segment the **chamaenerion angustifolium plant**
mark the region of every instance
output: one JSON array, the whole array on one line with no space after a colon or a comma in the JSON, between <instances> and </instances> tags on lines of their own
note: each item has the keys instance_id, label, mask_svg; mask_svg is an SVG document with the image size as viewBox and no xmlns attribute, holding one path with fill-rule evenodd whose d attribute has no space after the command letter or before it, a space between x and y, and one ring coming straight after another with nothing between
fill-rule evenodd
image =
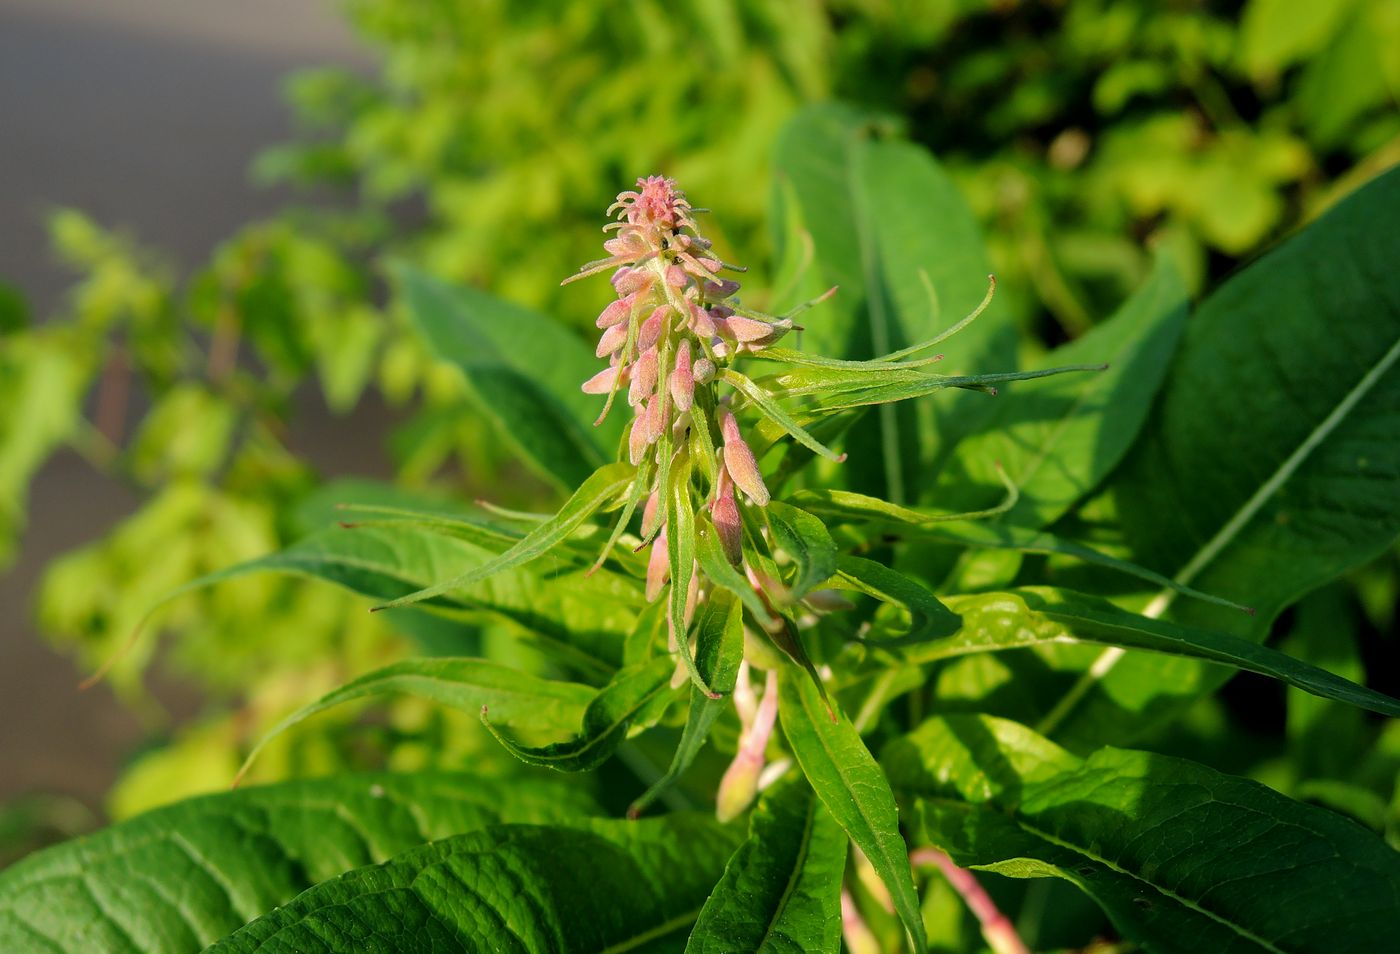
<instances>
[{"instance_id":1,"label":"chamaenerion angustifolium plant","mask_svg":"<svg viewBox=\"0 0 1400 954\"><path fill-rule=\"evenodd\" d=\"M1052 905L1064 919L1094 919L1094 902L1126 944L1161 951L1384 949L1400 903L1400 857L1379 837L1341 815L1187 759L1078 741L1113 703L1123 724L1212 687L1206 663L1264 674L1320 698L1400 716L1399 702L1212 624L1245 608L1190 587L1257 515L1259 493L1172 579L1043 530L1057 504L1034 479L1064 440L1040 439L1031 469L1017 456L1000 504L959 514L850 490L840 471L863 462L832 450L868 428L884 440L902 425L886 411L947 389L993 392L1001 383L1113 374L1100 362L989 374L938 374L932 348L978 318L990 299L933 338L862 360L779 347L802 331L793 320L828 292L778 318L747 309L676 184L656 176L619 195L604 258L574 277L610 272L618 297L598 316L600 370L581 385L591 400L631 409L613 462L601 462L555 515L356 504L345 526L203 582L268 568L311 573L380 599L379 608L443 620L485 609L530 633L543 658L521 668L484 655L414 658L362 676L290 716L276 732L330 706L390 691L470 710L524 766L605 774L598 804L584 786L495 765L483 748L472 772L348 775L256 788L180 803L31 858L0 876L0 939L9 950L415 950L451 946L539 951L742 950L1028 949L1005 910ZM1101 599L973 562L958 574L966 592L936 596L926 566L938 544L1055 555L1153 587L1156 596ZM1364 202L1394 202L1393 175L1260 265L1289 273L1348 228ZM1395 345L1360 376L1303 447L1329 446L1339 422L1363 399L1385 404ZM1017 649L1070 680L1055 704L1034 698L1044 682L1016 672L958 668ZM617 760L649 783L620 820L607 771ZM1077 888L1034 897L1011 880L978 878L971 867L1017 879L1058 879ZM1168 278L1129 309L1177 313ZM1352 246L1360 277L1383 258L1384 242ZM645 772L651 738L669 743L669 769ZM1264 489L1293 481L1306 455L1293 454ZM1072 432L1073 412L1020 405L1055 421ZM1040 915L1036 947L1053 946L1053 915ZM1382 294L1378 321L1400 314ZM1130 682L1143 658L1152 684ZM1196 374L1189 347L1177 374ZM1369 287L1345 274L1339 288Z\"/></svg>"}]
</instances>

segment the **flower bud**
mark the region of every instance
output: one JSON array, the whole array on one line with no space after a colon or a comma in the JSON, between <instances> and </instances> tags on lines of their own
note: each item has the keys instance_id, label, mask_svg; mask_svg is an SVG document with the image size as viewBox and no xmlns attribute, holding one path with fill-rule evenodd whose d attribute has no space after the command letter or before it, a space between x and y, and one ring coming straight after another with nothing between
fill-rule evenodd
<instances>
[{"instance_id":1,"label":"flower bud","mask_svg":"<svg viewBox=\"0 0 1400 954\"><path fill-rule=\"evenodd\" d=\"M677 265L671 265L666 269L665 278L667 284L676 289L681 289L686 285L688 278L683 268Z\"/></svg>"},{"instance_id":2,"label":"flower bud","mask_svg":"<svg viewBox=\"0 0 1400 954\"><path fill-rule=\"evenodd\" d=\"M723 439L723 456L726 469L738 487L758 506L766 506L771 498L758 468L754 454L741 435L736 421L732 413L726 409L721 412L721 428Z\"/></svg>"},{"instance_id":3,"label":"flower bud","mask_svg":"<svg viewBox=\"0 0 1400 954\"><path fill-rule=\"evenodd\" d=\"M664 412L663 403L659 395L653 395L647 402L644 417L644 431L646 443L650 445L660 439L667 425L667 420Z\"/></svg>"},{"instance_id":4,"label":"flower bud","mask_svg":"<svg viewBox=\"0 0 1400 954\"><path fill-rule=\"evenodd\" d=\"M726 557L732 565L738 566L742 559L742 522L733 493L732 488L726 486L716 498L711 507L711 516L718 538Z\"/></svg>"},{"instance_id":5,"label":"flower bud","mask_svg":"<svg viewBox=\"0 0 1400 954\"><path fill-rule=\"evenodd\" d=\"M726 319L726 323L734 338L741 342L751 342L760 340L773 335L774 327L768 323L740 315L734 315Z\"/></svg>"},{"instance_id":6,"label":"flower bud","mask_svg":"<svg viewBox=\"0 0 1400 954\"><path fill-rule=\"evenodd\" d=\"M736 293L740 287L738 282L726 279L715 281L707 281L702 285L705 297L712 300L727 298Z\"/></svg>"},{"instance_id":7,"label":"flower bud","mask_svg":"<svg viewBox=\"0 0 1400 954\"><path fill-rule=\"evenodd\" d=\"M692 374L695 384L700 385L706 384L713 379L716 373L715 365L707 358L702 357L694 362Z\"/></svg>"},{"instance_id":8,"label":"flower bud","mask_svg":"<svg viewBox=\"0 0 1400 954\"><path fill-rule=\"evenodd\" d=\"M611 282L619 295L628 295L641 290L650 284L651 276L645 271L624 266L617 271L612 277Z\"/></svg>"},{"instance_id":9,"label":"flower bud","mask_svg":"<svg viewBox=\"0 0 1400 954\"><path fill-rule=\"evenodd\" d=\"M654 309L639 329L638 344L639 349L643 351L653 347L660 338L666 313L670 306L662 305Z\"/></svg>"},{"instance_id":10,"label":"flower bud","mask_svg":"<svg viewBox=\"0 0 1400 954\"><path fill-rule=\"evenodd\" d=\"M641 353L633 369L629 394L629 403L635 406L654 393L658 382L658 356L654 346Z\"/></svg>"},{"instance_id":11,"label":"flower bud","mask_svg":"<svg viewBox=\"0 0 1400 954\"><path fill-rule=\"evenodd\" d=\"M621 323L609 327L600 338L595 353L597 357L602 358L611 354L624 346L626 342L628 331L627 323Z\"/></svg>"},{"instance_id":12,"label":"flower bud","mask_svg":"<svg viewBox=\"0 0 1400 954\"><path fill-rule=\"evenodd\" d=\"M645 421L645 411L639 407L633 419L628 439L629 459L634 466L640 464L650 443L646 438L647 431Z\"/></svg>"},{"instance_id":13,"label":"flower bud","mask_svg":"<svg viewBox=\"0 0 1400 954\"><path fill-rule=\"evenodd\" d=\"M655 601L659 596L669 577L670 571L666 529L664 525L652 544L648 564L645 589L645 599L649 602Z\"/></svg>"},{"instance_id":14,"label":"flower bud","mask_svg":"<svg viewBox=\"0 0 1400 954\"><path fill-rule=\"evenodd\" d=\"M583 384L581 389L583 393L595 395L606 394L611 391L620 371L619 366L611 366L598 373ZM626 380L628 367L621 369L623 380Z\"/></svg>"},{"instance_id":15,"label":"flower bud","mask_svg":"<svg viewBox=\"0 0 1400 954\"><path fill-rule=\"evenodd\" d=\"M660 492L654 489L648 497L644 506L641 529L643 539L651 538L656 529L660 511Z\"/></svg>"},{"instance_id":16,"label":"flower bud","mask_svg":"<svg viewBox=\"0 0 1400 954\"><path fill-rule=\"evenodd\" d=\"M688 326L695 335L707 340L713 337L716 333L716 328L713 318L705 309L692 302L690 306L691 314Z\"/></svg>"},{"instance_id":17,"label":"flower bud","mask_svg":"<svg viewBox=\"0 0 1400 954\"><path fill-rule=\"evenodd\" d=\"M669 386L673 401L679 413L688 412L693 404L694 382L692 368L690 340L684 338L678 346L674 368L669 379Z\"/></svg>"}]
</instances>

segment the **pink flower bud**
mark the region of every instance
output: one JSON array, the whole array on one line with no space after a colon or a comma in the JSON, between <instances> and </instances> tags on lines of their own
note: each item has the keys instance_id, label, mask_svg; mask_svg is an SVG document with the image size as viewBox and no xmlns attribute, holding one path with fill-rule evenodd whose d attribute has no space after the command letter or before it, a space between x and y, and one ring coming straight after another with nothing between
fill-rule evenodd
<instances>
[{"instance_id":1,"label":"pink flower bud","mask_svg":"<svg viewBox=\"0 0 1400 954\"><path fill-rule=\"evenodd\" d=\"M611 282L619 295L627 295L641 290L651 284L651 277L647 272L623 266L613 275Z\"/></svg>"},{"instance_id":2,"label":"pink flower bud","mask_svg":"<svg viewBox=\"0 0 1400 954\"><path fill-rule=\"evenodd\" d=\"M725 486L711 505L711 518L721 545L726 557L732 565L738 566L742 559L742 522L732 488Z\"/></svg>"},{"instance_id":3,"label":"pink flower bud","mask_svg":"<svg viewBox=\"0 0 1400 954\"><path fill-rule=\"evenodd\" d=\"M738 282L726 279L715 281L708 281L703 284L704 296L709 299L720 299L729 297L737 292L740 287Z\"/></svg>"},{"instance_id":4,"label":"pink flower bud","mask_svg":"<svg viewBox=\"0 0 1400 954\"><path fill-rule=\"evenodd\" d=\"M716 371L715 365L707 358L702 357L694 362L692 375L695 383L701 385L706 384L714 378Z\"/></svg>"},{"instance_id":5,"label":"pink flower bud","mask_svg":"<svg viewBox=\"0 0 1400 954\"><path fill-rule=\"evenodd\" d=\"M738 315L734 315L726 320L729 329L737 340L741 342L748 342L760 340L773 334L773 326L768 323Z\"/></svg>"},{"instance_id":6,"label":"pink flower bud","mask_svg":"<svg viewBox=\"0 0 1400 954\"><path fill-rule=\"evenodd\" d=\"M659 515L659 491L654 490L649 496L644 506L641 531L644 539L651 537L656 528Z\"/></svg>"},{"instance_id":7,"label":"pink flower bud","mask_svg":"<svg viewBox=\"0 0 1400 954\"><path fill-rule=\"evenodd\" d=\"M765 751L776 721L778 705L777 678L776 670L770 670L767 674L764 694L751 723L745 719L738 752L722 779L716 798L716 814L719 821L728 822L742 813L756 797L765 759Z\"/></svg>"},{"instance_id":8,"label":"pink flower bud","mask_svg":"<svg viewBox=\"0 0 1400 954\"><path fill-rule=\"evenodd\" d=\"M614 380L619 376L619 366L611 366L598 373L583 384L581 389L583 393L596 395L609 393L614 385ZM623 381L627 378L627 367L621 370Z\"/></svg>"},{"instance_id":9,"label":"pink flower bud","mask_svg":"<svg viewBox=\"0 0 1400 954\"><path fill-rule=\"evenodd\" d=\"M678 412L683 413L689 411L693 403L694 383L692 368L690 343L688 339L683 339L678 347L676 357L675 366L670 376L669 383L671 395Z\"/></svg>"},{"instance_id":10,"label":"pink flower bud","mask_svg":"<svg viewBox=\"0 0 1400 954\"><path fill-rule=\"evenodd\" d=\"M640 465L650 441L646 439L647 431L645 421L645 412L642 408L638 408L631 425L628 442L630 462L634 465Z\"/></svg>"},{"instance_id":11,"label":"pink flower bud","mask_svg":"<svg viewBox=\"0 0 1400 954\"><path fill-rule=\"evenodd\" d=\"M690 329L698 336L704 339L712 338L716 333L716 328L713 320L709 313L695 303L690 303L691 315L688 324Z\"/></svg>"},{"instance_id":12,"label":"pink flower bud","mask_svg":"<svg viewBox=\"0 0 1400 954\"><path fill-rule=\"evenodd\" d=\"M614 325L606 330L600 338L595 353L597 357L602 358L620 349L626 342L628 331L628 326L624 323Z\"/></svg>"},{"instance_id":13,"label":"pink flower bud","mask_svg":"<svg viewBox=\"0 0 1400 954\"><path fill-rule=\"evenodd\" d=\"M668 423L662 401L658 395L648 400L644 417L644 428L646 444L650 445L660 439Z\"/></svg>"},{"instance_id":14,"label":"pink flower bud","mask_svg":"<svg viewBox=\"0 0 1400 954\"><path fill-rule=\"evenodd\" d=\"M723 437L723 456L726 469L738 487L758 506L766 506L771 498L758 468L754 454L740 433L737 422L731 412L724 410L721 414L721 429Z\"/></svg>"},{"instance_id":15,"label":"pink flower bud","mask_svg":"<svg viewBox=\"0 0 1400 954\"><path fill-rule=\"evenodd\" d=\"M652 348L661 337L664 322L669 306L663 305L654 309L639 329L638 345L641 350Z\"/></svg>"},{"instance_id":16,"label":"pink flower bud","mask_svg":"<svg viewBox=\"0 0 1400 954\"><path fill-rule=\"evenodd\" d=\"M607 329L625 321L635 303L636 293L610 302L599 315L595 322L597 327L601 329Z\"/></svg>"},{"instance_id":17,"label":"pink flower bud","mask_svg":"<svg viewBox=\"0 0 1400 954\"><path fill-rule=\"evenodd\" d=\"M635 406L654 393L658 382L658 356L654 346L642 352L633 369L629 394L629 403Z\"/></svg>"},{"instance_id":18,"label":"pink flower bud","mask_svg":"<svg viewBox=\"0 0 1400 954\"><path fill-rule=\"evenodd\" d=\"M664 525L652 544L648 564L645 591L645 599L649 602L656 601L669 578L670 571L666 530Z\"/></svg>"},{"instance_id":19,"label":"pink flower bud","mask_svg":"<svg viewBox=\"0 0 1400 954\"><path fill-rule=\"evenodd\" d=\"M676 265L671 265L666 270L666 280L667 284L676 289L681 289L686 285L688 278L683 268Z\"/></svg>"}]
</instances>

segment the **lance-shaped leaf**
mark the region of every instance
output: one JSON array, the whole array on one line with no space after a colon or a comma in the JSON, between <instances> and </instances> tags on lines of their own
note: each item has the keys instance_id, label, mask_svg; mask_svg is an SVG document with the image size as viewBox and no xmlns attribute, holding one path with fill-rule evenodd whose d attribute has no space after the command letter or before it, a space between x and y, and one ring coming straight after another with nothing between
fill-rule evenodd
<instances>
[{"instance_id":1,"label":"lance-shaped leaf","mask_svg":"<svg viewBox=\"0 0 1400 954\"><path fill-rule=\"evenodd\" d=\"M837 547L823 523L806 511L774 500L764 511L775 542L795 564L796 572L789 585L790 595L794 601L799 600L824 583L837 571Z\"/></svg>"},{"instance_id":2,"label":"lance-shaped leaf","mask_svg":"<svg viewBox=\"0 0 1400 954\"><path fill-rule=\"evenodd\" d=\"M881 760L898 792L916 800L926 835L959 863L1014 877L1061 877L1079 886L1102 907L1125 938L1152 952L1245 951L1295 952L1385 950L1394 944L1395 912L1400 909L1400 856L1380 839L1330 810L1300 804L1254 781L1225 775L1191 761L1108 747L1081 761L1019 725L983 716L949 716L929 720L914 733L887 746Z\"/></svg>"},{"instance_id":3,"label":"lance-shaped leaf","mask_svg":"<svg viewBox=\"0 0 1400 954\"><path fill-rule=\"evenodd\" d=\"M906 845L900 832L897 806L886 779L849 719L831 711L816 684L791 668L781 672L779 713L784 734L801 769L827 810L868 858L890 894L896 910L914 942L914 951L925 951L924 931Z\"/></svg>"},{"instance_id":4,"label":"lance-shaped leaf","mask_svg":"<svg viewBox=\"0 0 1400 954\"><path fill-rule=\"evenodd\" d=\"M894 637L883 636L869 641L874 645L888 647L915 645L956 633L961 623L960 616L945 605L921 583L878 562L843 554L838 561L838 573L829 585L860 592L886 603L903 606L910 613L910 625L907 632Z\"/></svg>"},{"instance_id":5,"label":"lance-shaped leaf","mask_svg":"<svg viewBox=\"0 0 1400 954\"><path fill-rule=\"evenodd\" d=\"M715 590L699 608L695 625L696 639L695 662L702 679L718 693L726 697L734 691L744 650L744 637L742 621L742 605L733 594L723 590ZM697 685L692 685L687 720L681 739L667 772L628 808L629 817L635 817L678 780L691 764L703 745L713 724L728 703L724 700L711 698Z\"/></svg>"},{"instance_id":6,"label":"lance-shaped leaf","mask_svg":"<svg viewBox=\"0 0 1400 954\"><path fill-rule=\"evenodd\" d=\"M566 771L586 771L596 767L609 758L634 724L645 724L657 718L675 695L668 682L675 665L668 656L659 656L619 671L613 680L598 693L583 713L581 734L567 741L540 746L522 745L503 734L495 725L490 710L482 710L482 720L488 729L513 755L530 764Z\"/></svg>"},{"instance_id":7,"label":"lance-shaped leaf","mask_svg":"<svg viewBox=\"0 0 1400 954\"><path fill-rule=\"evenodd\" d=\"M686 948L687 954L728 954L735 951L794 952L838 952L841 946L841 893L848 839L802 777L790 777L775 785L761 797L751 817L748 838L731 859L699 917Z\"/></svg>"},{"instance_id":8,"label":"lance-shaped leaf","mask_svg":"<svg viewBox=\"0 0 1400 954\"><path fill-rule=\"evenodd\" d=\"M536 526L514 546L483 564L449 579L390 601L374 609L379 610L412 604L458 589L470 586L504 570L519 566L539 557L565 540L596 511L610 502L630 484L635 475L636 468L624 463L613 463L600 468L585 480L555 516Z\"/></svg>"},{"instance_id":9,"label":"lance-shaped leaf","mask_svg":"<svg viewBox=\"0 0 1400 954\"><path fill-rule=\"evenodd\" d=\"M408 659L368 673L332 691L283 719L258 742L245 761L244 772L270 740L312 715L352 700L389 694L408 694L474 714L488 709L494 723L525 731L552 732L568 731L579 725L598 690L583 684L546 679L484 659L463 658Z\"/></svg>"},{"instance_id":10,"label":"lance-shaped leaf","mask_svg":"<svg viewBox=\"0 0 1400 954\"><path fill-rule=\"evenodd\" d=\"M193 799L155 810L83 838L41 850L0 873L0 951L101 951L116 954L193 954L317 884L356 867L383 862L428 841L507 822L556 823L601 813L575 786L536 780L489 780L466 775L433 773L417 775L355 774L251 788Z\"/></svg>"},{"instance_id":11,"label":"lance-shaped leaf","mask_svg":"<svg viewBox=\"0 0 1400 954\"><path fill-rule=\"evenodd\" d=\"M686 670L696 688L710 698L719 698L720 694L708 684L697 666L689 643L686 613L696 558L696 530L694 510L690 499L691 467L688 451L683 448L671 465L665 495L666 535L671 578L668 594L668 625Z\"/></svg>"},{"instance_id":12,"label":"lance-shaped leaf","mask_svg":"<svg viewBox=\"0 0 1400 954\"><path fill-rule=\"evenodd\" d=\"M525 954L582 954L679 948L738 839L736 833L693 813L640 821L597 821L571 826L504 825L434 843L403 854L383 865L358 869L320 885L256 920L211 949L210 954L319 950L508 950ZM685 845L685 863L677 863L677 845Z\"/></svg>"},{"instance_id":13,"label":"lance-shaped leaf","mask_svg":"<svg viewBox=\"0 0 1400 954\"><path fill-rule=\"evenodd\" d=\"M1400 718L1400 702L1298 659L1231 634L1189 627L1132 613L1099 598L1048 587L1028 587L1012 591L951 597L948 602L962 617L962 628L950 638L909 648L900 655L910 662L925 663L974 653L1082 643L1118 646L1208 661L1274 678L1317 696L1339 701L1386 715Z\"/></svg>"},{"instance_id":14,"label":"lance-shaped leaf","mask_svg":"<svg viewBox=\"0 0 1400 954\"><path fill-rule=\"evenodd\" d=\"M836 462L842 462L846 456L832 450L817 440L775 401L771 395L760 386L741 374L726 369L721 372L720 378L748 398L763 415L801 444L820 456Z\"/></svg>"},{"instance_id":15,"label":"lance-shaped leaf","mask_svg":"<svg viewBox=\"0 0 1400 954\"><path fill-rule=\"evenodd\" d=\"M1151 614L1261 640L1275 616L1302 595L1391 547L1400 533L1400 296L1400 229L1400 170L1391 170L1357 191L1293 237L1231 278L1198 309L1142 435L1109 484L1133 559L1185 584L1249 603L1260 611L1253 621L1174 599L1168 591L1154 598ZM1086 744L1126 737L1154 719L1166 718L1221 678L1183 660L1169 667L1108 651L1045 723Z\"/></svg>"},{"instance_id":16,"label":"lance-shaped leaf","mask_svg":"<svg viewBox=\"0 0 1400 954\"><path fill-rule=\"evenodd\" d=\"M590 470L608 460L603 450L616 444L622 421L605 422L596 438L586 423L597 414L596 399L580 390L582 383L594 375L600 365L586 344L567 328L548 317L469 287L449 285L403 262L392 269L408 314L435 355L463 370L476 411L497 424L498 432L533 470L567 490L586 478Z\"/></svg>"}]
</instances>

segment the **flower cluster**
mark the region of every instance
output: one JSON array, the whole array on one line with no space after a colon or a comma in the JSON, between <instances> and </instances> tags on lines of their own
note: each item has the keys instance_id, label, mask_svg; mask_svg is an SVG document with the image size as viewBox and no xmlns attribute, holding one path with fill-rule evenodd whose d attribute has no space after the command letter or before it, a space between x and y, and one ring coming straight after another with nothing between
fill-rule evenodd
<instances>
[{"instance_id":1,"label":"flower cluster","mask_svg":"<svg viewBox=\"0 0 1400 954\"><path fill-rule=\"evenodd\" d=\"M743 310L735 297L740 283L719 276L720 271L743 271L720 260L697 228L694 210L673 180L657 176L638 180L636 191L623 191L608 212L618 216L604 230L617 232L603 243L609 257L585 266L569 281L611 269L617 297L596 318L601 334L595 353L610 365L583 385L584 393L608 395L600 423L623 388L634 414L627 443L631 462L646 469L654 481L644 514L643 535L654 542L647 595L654 600L667 580L666 527L658 512L665 461L658 458L683 443L682 437L696 427L717 428L721 454L707 507L729 560L738 565L742 527L735 495L736 487L756 506L766 506L770 498L753 453L732 414L715 392L720 371L735 354L763 349L793 328L791 319L768 319Z\"/></svg>"}]
</instances>

